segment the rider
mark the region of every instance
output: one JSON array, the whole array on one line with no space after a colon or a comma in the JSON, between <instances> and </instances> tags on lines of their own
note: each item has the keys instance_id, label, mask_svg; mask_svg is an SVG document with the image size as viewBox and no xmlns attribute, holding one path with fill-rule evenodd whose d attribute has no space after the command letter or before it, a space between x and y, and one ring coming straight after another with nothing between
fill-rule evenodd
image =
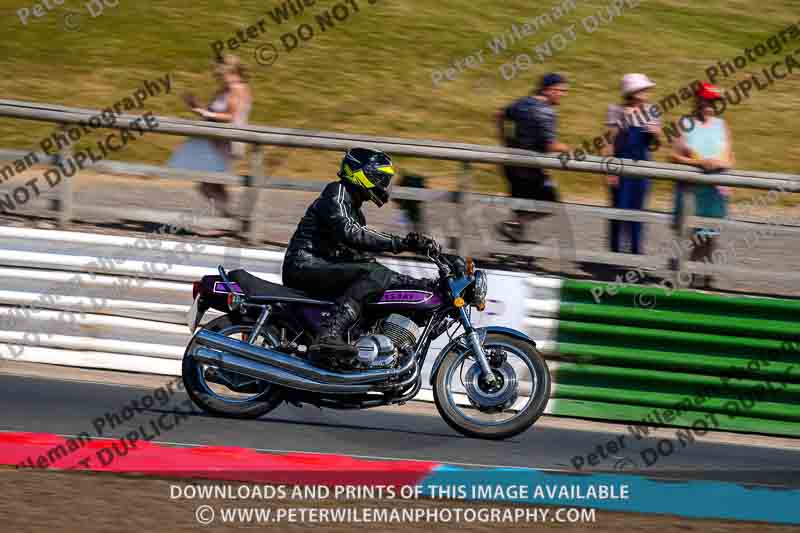
<instances>
[{"instance_id":1,"label":"rider","mask_svg":"<svg viewBox=\"0 0 800 533\"><path fill-rule=\"evenodd\" d=\"M283 285L323 296L337 297L335 309L323 317L320 331L309 351L309 358L318 362L328 355L347 365L357 354L357 349L345 341L344 335L359 317L364 304L380 297L385 290L395 288L430 290L436 288L437 280L415 278L394 272L361 252L386 252L399 253L407 251L423 252L438 245L431 239L417 233L409 233L405 238L377 231L367 226L361 207L364 201L370 200L380 207L388 201L391 182L395 170L388 155L379 151L362 148L348 150L342 161L338 176L340 180L328 184L319 197L308 208L289 243L282 269Z\"/></svg>"}]
</instances>

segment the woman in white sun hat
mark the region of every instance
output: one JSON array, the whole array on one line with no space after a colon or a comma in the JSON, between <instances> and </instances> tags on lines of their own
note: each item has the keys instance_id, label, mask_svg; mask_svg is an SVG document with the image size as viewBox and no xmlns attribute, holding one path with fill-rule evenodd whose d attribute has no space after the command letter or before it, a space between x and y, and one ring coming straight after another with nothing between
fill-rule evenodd
<instances>
[{"instance_id":1,"label":"woman in white sun hat","mask_svg":"<svg viewBox=\"0 0 800 533\"><path fill-rule=\"evenodd\" d=\"M619 158L639 160L650 160L652 151L656 149L662 135L660 121L653 113L652 106L649 102L651 89L656 84L643 74L635 73L624 75L622 82L622 104L609 106L606 122L606 126L610 127L612 143L605 153ZM613 208L643 210L650 184L647 178L609 176L610 193ZM638 254L643 253L642 238L642 222L610 220L609 234L611 251Z\"/></svg>"}]
</instances>

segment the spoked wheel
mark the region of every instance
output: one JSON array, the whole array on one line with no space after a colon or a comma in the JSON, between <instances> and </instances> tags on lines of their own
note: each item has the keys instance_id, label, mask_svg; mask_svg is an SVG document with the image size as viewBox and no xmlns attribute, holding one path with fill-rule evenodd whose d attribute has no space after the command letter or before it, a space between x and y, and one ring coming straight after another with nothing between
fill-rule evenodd
<instances>
[{"instance_id":1,"label":"spoked wheel","mask_svg":"<svg viewBox=\"0 0 800 533\"><path fill-rule=\"evenodd\" d=\"M187 394L198 407L211 414L243 419L251 419L260 417L276 408L282 401L282 388L271 383L221 369L212 365L198 363L190 354L196 345L193 339L187 348L183 359L182 372ZM247 342L254 325L246 323L234 323L228 315L216 319L205 326L205 329L239 340ZM272 348L276 347L280 341L274 326L264 328L266 335L262 335L258 341L261 346Z\"/></svg>"},{"instance_id":2,"label":"spoked wheel","mask_svg":"<svg viewBox=\"0 0 800 533\"><path fill-rule=\"evenodd\" d=\"M541 416L549 400L551 379L545 361L533 345L515 337L499 334L488 334L484 342L484 350L489 358L496 380L494 384L487 383L471 350L466 349L454 350L447 354L437 372L434 383L434 399L439 413L450 426L465 435L489 439L505 439L525 431Z\"/></svg>"}]
</instances>

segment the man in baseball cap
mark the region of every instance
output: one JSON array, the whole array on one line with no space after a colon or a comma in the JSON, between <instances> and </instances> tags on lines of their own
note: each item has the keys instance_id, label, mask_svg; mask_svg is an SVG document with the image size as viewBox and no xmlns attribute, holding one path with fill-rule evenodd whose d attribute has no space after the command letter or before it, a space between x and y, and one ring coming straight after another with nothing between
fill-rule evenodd
<instances>
[{"instance_id":1,"label":"man in baseball cap","mask_svg":"<svg viewBox=\"0 0 800 533\"><path fill-rule=\"evenodd\" d=\"M499 112L497 121L500 137L506 146L544 153L561 152L569 151L569 146L557 140L557 113L555 108L567 91L567 80L559 73L548 73L543 76L538 88L533 94L521 98ZM559 199L556 185L545 171L539 168L505 165L503 169L510 186L511 197L555 202ZM547 215L523 210L514 210L515 218L500 224L497 228L498 232L513 242L522 242L527 223ZM512 122L514 127L512 135L507 137L505 128L507 120Z\"/></svg>"}]
</instances>

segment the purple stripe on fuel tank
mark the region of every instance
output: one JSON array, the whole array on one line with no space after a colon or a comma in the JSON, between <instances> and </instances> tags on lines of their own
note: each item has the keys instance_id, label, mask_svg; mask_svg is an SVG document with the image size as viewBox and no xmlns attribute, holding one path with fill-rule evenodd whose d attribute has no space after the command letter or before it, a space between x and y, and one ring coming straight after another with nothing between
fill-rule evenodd
<instances>
[{"instance_id":1,"label":"purple stripe on fuel tank","mask_svg":"<svg viewBox=\"0 0 800 533\"><path fill-rule=\"evenodd\" d=\"M225 294L231 292L227 288L224 282L214 282L213 293L218 293ZM230 285L233 290L235 294L244 294L244 293L237 283L230 282Z\"/></svg>"},{"instance_id":2,"label":"purple stripe on fuel tank","mask_svg":"<svg viewBox=\"0 0 800 533\"><path fill-rule=\"evenodd\" d=\"M441 298L433 293L428 291L408 290L386 290L378 304L421 304L426 303L429 305L437 305L441 304Z\"/></svg>"}]
</instances>

